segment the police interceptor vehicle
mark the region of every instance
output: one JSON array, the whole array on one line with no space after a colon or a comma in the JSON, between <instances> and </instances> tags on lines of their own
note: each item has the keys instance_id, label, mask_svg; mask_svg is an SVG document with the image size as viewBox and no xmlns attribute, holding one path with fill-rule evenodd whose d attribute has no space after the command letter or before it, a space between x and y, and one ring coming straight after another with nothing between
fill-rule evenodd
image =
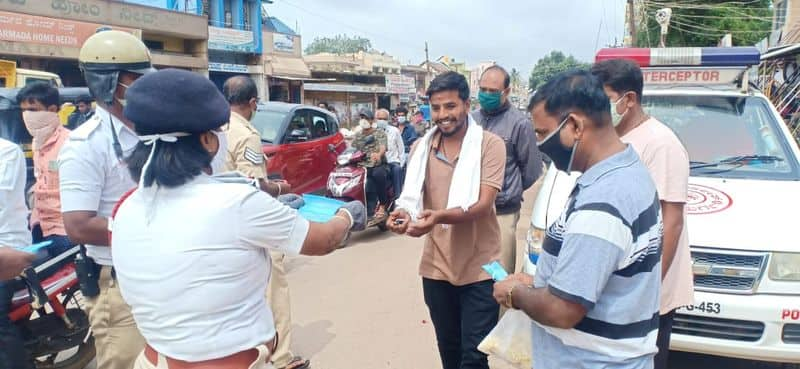
<instances>
[{"instance_id":1,"label":"police interceptor vehicle","mask_svg":"<svg viewBox=\"0 0 800 369\"><path fill-rule=\"evenodd\" d=\"M682 142L689 154L691 171L686 209L694 277L695 303L677 310L670 347L675 350L747 359L800 364L800 248L794 215L800 207L800 151L777 111L768 99L747 83L747 68L759 64L760 54L754 47L712 48L606 49L597 52L597 61L615 58L631 59L643 67L644 85L642 103L646 112L670 127ZM579 174L567 175L551 166L544 179L542 188L535 203L527 239L527 272L534 274L545 231L559 216Z\"/></svg>"}]
</instances>

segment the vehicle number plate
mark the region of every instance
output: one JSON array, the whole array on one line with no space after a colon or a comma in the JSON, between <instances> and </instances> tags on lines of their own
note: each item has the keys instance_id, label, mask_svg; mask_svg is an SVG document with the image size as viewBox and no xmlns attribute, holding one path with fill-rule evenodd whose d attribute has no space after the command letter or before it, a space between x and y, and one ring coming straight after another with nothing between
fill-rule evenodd
<instances>
[{"instance_id":1,"label":"vehicle number plate","mask_svg":"<svg viewBox=\"0 0 800 369\"><path fill-rule=\"evenodd\" d=\"M721 313L721 306L719 303L711 302L700 302L699 304L691 305L683 307L682 310L690 312L695 312L695 311L704 313L716 315Z\"/></svg>"}]
</instances>

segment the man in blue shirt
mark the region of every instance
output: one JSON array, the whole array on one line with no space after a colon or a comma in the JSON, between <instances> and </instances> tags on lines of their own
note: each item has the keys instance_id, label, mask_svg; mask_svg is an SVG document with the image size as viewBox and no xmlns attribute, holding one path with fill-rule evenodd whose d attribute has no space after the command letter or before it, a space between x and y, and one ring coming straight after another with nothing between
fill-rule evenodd
<instances>
[{"instance_id":1,"label":"man in blue shirt","mask_svg":"<svg viewBox=\"0 0 800 369\"><path fill-rule=\"evenodd\" d=\"M507 307L520 309L533 319L533 359L537 368L587 368L652 369L658 330L661 267L662 219L655 184L633 148L620 141L611 122L609 103L601 82L587 71L570 71L557 76L538 90L527 107L532 112L539 149L551 158L558 170L581 172L561 217L547 230L534 281L530 276L517 274L495 285L494 295L496 300Z\"/></svg>"}]
</instances>

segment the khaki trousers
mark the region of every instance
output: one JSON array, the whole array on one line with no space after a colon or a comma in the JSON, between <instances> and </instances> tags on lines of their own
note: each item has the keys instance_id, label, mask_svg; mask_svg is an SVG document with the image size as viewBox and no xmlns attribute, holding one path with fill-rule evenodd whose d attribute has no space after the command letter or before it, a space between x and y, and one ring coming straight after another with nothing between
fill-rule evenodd
<instances>
[{"instance_id":1,"label":"khaki trousers","mask_svg":"<svg viewBox=\"0 0 800 369\"><path fill-rule=\"evenodd\" d=\"M166 358L160 354L158 356L158 362L156 366L149 362L145 356L144 351L142 351L138 356L133 369L169 369ZM269 355L269 351L267 347L262 345L255 348L260 352L257 358L247 369L274 369L274 366L266 361Z\"/></svg>"},{"instance_id":2,"label":"khaki trousers","mask_svg":"<svg viewBox=\"0 0 800 369\"><path fill-rule=\"evenodd\" d=\"M520 212L518 211L513 213L496 216L500 225L501 244L500 261L510 275L517 271L516 260L517 262L517 240L516 236L518 223L520 218Z\"/></svg>"},{"instance_id":3,"label":"khaki trousers","mask_svg":"<svg viewBox=\"0 0 800 369\"><path fill-rule=\"evenodd\" d=\"M293 357L290 347L291 341L291 308L289 288L284 264L285 254L270 250L270 256L272 260L272 266L270 279L266 293L267 299L273 314L274 318L276 332L278 333L278 343L272 358L272 363L278 368L282 368L288 365Z\"/></svg>"},{"instance_id":4,"label":"khaki trousers","mask_svg":"<svg viewBox=\"0 0 800 369\"><path fill-rule=\"evenodd\" d=\"M145 342L138 330L132 315L131 309L122 298L117 282L111 275L111 267L103 266L99 276L99 282L100 292L98 296L91 298L85 298L85 306L95 341L97 369L132 369L138 354L143 350Z\"/></svg>"}]
</instances>

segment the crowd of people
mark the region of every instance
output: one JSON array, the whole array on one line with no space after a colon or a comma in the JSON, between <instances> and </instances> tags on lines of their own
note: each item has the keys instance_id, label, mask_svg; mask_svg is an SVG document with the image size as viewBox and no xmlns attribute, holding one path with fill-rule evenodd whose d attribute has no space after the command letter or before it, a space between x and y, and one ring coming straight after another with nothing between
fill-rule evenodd
<instances>
[{"instance_id":1,"label":"crowd of people","mask_svg":"<svg viewBox=\"0 0 800 369\"><path fill-rule=\"evenodd\" d=\"M327 223L308 222L296 210L300 201L288 182L269 179L258 133L250 122L259 103L256 83L247 77L231 77L221 90L200 74L172 69L154 71L146 45L129 33L107 30L91 36L80 50L80 65L97 107L92 113L89 100L78 101L77 128L71 131L58 121L58 90L46 84L31 84L18 93L26 127L32 135L36 181L30 220L24 194L25 160L17 145L0 139L0 247L0 290L0 367L26 369L32 366L19 334L7 317L15 276L34 261L33 255L15 249L40 240L52 241L51 254L81 245L81 255L92 264L91 273L79 275L85 304L96 343L98 369L201 368L309 368L311 361L291 353L291 308L284 261L287 255L323 255L333 252L351 231L364 229L369 223L384 222L393 233L426 238L419 267L424 301L431 315L443 369L488 368L487 356L477 348L508 308L521 310L530 316L534 364L538 368L666 368L670 331L676 308L692 304L692 281L685 214L689 169L688 155L675 134L641 108L643 82L640 67L623 59L598 63L590 69L562 72L536 91L527 108L532 118L509 104L510 74L500 66L489 67L480 78L479 109L470 112L468 82L453 71L437 76L427 89L433 129L419 132L404 109L361 111L353 146L367 155L362 165L377 188L394 187L396 196L377 190L377 208L371 221L362 202L345 203ZM544 174L543 154L552 161L554 170L581 173L561 216L547 230L535 276L525 274L517 264L516 229L525 192ZM497 260L511 276L496 282L481 267Z\"/></svg>"}]
</instances>

